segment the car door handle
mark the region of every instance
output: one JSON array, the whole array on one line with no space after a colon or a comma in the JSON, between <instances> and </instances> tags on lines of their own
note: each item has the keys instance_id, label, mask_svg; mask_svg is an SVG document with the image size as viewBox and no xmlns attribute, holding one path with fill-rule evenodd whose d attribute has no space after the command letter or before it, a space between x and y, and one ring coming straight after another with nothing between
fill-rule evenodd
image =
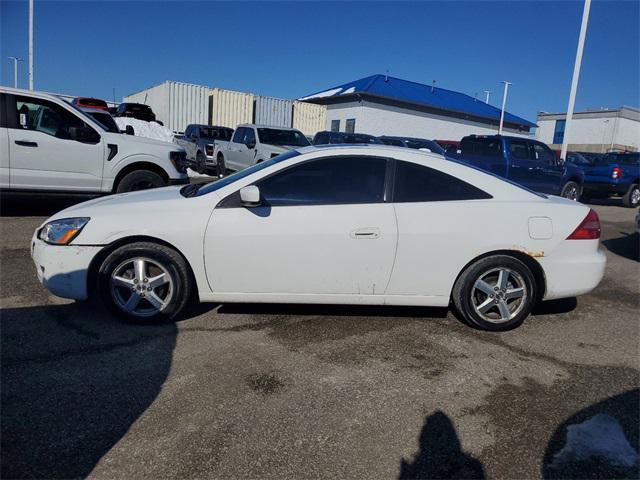
<instances>
[{"instance_id":1,"label":"car door handle","mask_svg":"<svg viewBox=\"0 0 640 480\"><path fill-rule=\"evenodd\" d=\"M350 237L356 239L376 239L380 236L380 232L379 228L375 227L369 227L365 228L362 228L352 231Z\"/></svg>"},{"instance_id":2,"label":"car door handle","mask_svg":"<svg viewBox=\"0 0 640 480\"><path fill-rule=\"evenodd\" d=\"M20 140L16 140L14 143L17 145L28 147L38 147L38 146L37 142L27 141Z\"/></svg>"}]
</instances>

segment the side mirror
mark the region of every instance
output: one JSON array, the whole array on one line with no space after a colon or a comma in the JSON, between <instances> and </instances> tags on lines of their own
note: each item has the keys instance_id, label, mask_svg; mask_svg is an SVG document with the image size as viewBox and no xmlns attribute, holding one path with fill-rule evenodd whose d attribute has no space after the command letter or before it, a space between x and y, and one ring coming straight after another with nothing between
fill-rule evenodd
<instances>
[{"instance_id":1,"label":"side mirror","mask_svg":"<svg viewBox=\"0 0 640 480\"><path fill-rule=\"evenodd\" d=\"M95 142L99 141L99 137L93 129L84 125L79 127L69 127L68 131L70 139L80 142Z\"/></svg>"},{"instance_id":2,"label":"side mirror","mask_svg":"<svg viewBox=\"0 0 640 480\"><path fill-rule=\"evenodd\" d=\"M242 205L246 207L255 207L260 205L260 191L258 187L254 185L250 185L240 189L240 197Z\"/></svg>"},{"instance_id":3,"label":"side mirror","mask_svg":"<svg viewBox=\"0 0 640 480\"><path fill-rule=\"evenodd\" d=\"M134 130L133 126L129 125L126 125L125 130L125 134L130 135L134 135Z\"/></svg>"},{"instance_id":4,"label":"side mirror","mask_svg":"<svg viewBox=\"0 0 640 480\"><path fill-rule=\"evenodd\" d=\"M249 150L255 148L256 145L256 141L254 140L252 140L245 144Z\"/></svg>"}]
</instances>

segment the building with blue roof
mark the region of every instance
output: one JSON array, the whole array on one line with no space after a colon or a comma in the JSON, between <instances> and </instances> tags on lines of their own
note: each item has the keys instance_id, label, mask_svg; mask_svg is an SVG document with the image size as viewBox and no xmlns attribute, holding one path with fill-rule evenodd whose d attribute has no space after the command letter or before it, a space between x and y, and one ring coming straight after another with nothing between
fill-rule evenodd
<instances>
[{"instance_id":1,"label":"building with blue roof","mask_svg":"<svg viewBox=\"0 0 640 480\"><path fill-rule=\"evenodd\" d=\"M327 109L326 130L366 133L373 135L394 135L449 140L459 140L466 135L475 134L481 135L494 134L498 132L501 110L483 101L463 93L380 74L376 74L300 98L301 101L325 105ZM535 128L536 124L505 111L503 133L509 135L528 136L531 128Z\"/></svg>"}]
</instances>

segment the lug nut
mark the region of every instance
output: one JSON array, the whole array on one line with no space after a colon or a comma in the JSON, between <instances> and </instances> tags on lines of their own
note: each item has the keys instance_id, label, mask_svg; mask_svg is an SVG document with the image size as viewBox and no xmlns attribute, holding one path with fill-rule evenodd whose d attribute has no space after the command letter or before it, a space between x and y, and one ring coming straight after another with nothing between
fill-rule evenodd
<instances>
[{"instance_id":1,"label":"lug nut","mask_svg":"<svg viewBox=\"0 0 640 480\"><path fill-rule=\"evenodd\" d=\"M134 284L136 284L138 283L138 279L134 279L133 283L134 281Z\"/></svg>"},{"instance_id":2,"label":"lug nut","mask_svg":"<svg viewBox=\"0 0 640 480\"><path fill-rule=\"evenodd\" d=\"M143 292L139 295L141 295L141 297L145 297L145 293Z\"/></svg>"},{"instance_id":3,"label":"lug nut","mask_svg":"<svg viewBox=\"0 0 640 480\"><path fill-rule=\"evenodd\" d=\"M149 286L148 288L147 286L147 290L150 291L152 290L152 287Z\"/></svg>"},{"instance_id":4,"label":"lug nut","mask_svg":"<svg viewBox=\"0 0 640 480\"><path fill-rule=\"evenodd\" d=\"M148 282L148 279L146 278L144 278L143 282L146 283Z\"/></svg>"}]
</instances>

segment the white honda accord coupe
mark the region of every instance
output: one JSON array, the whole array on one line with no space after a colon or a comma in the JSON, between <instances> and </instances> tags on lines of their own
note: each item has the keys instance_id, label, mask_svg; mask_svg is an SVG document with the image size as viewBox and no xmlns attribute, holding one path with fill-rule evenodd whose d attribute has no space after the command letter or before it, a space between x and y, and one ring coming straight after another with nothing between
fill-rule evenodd
<instances>
[{"instance_id":1,"label":"white honda accord coupe","mask_svg":"<svg viewBox=\"0 0 640 480\"><path fill-rule=\"evenodd\" d=\"M172 187L103 197L68 208L49 218L33 235L32 254L40 280L54 295L81 300L96 292L112 310L131 319L151 322L176 317L191 298L206 302L258 302L439 306L453 305L469 324L487 330L506 330L520 325L538 301L583 295L596 287L602 278L606 259L599 247L600 227L596 213L580 203L534 193L490 174L431 153L379 145L308 147L291 151L209 184Z\"/></svg>"}]
</instances>

